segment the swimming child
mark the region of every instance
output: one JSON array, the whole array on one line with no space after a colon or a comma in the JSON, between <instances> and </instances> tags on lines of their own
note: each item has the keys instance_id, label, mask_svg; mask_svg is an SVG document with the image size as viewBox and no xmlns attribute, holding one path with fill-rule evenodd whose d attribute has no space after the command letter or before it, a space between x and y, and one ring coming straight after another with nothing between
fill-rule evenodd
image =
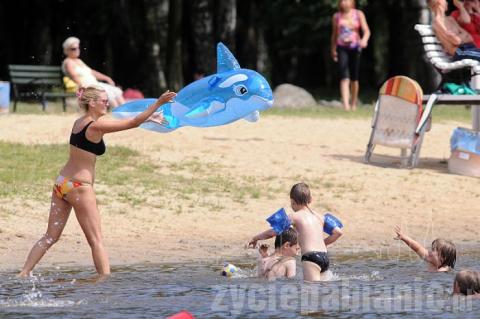
<instances>
[{"instance_id":1,"label":"swimming child","mask_svg":"<svg viewBox=\"0 0 480 319\"><path fill-rule=\"evenodd\" d=\"M289 228L275 237L275 252L268 256L268 245L263 244L259 247L258 272L258 276L271 280L278 278L293 278L296 273L296 262L295 257L298 253L299 247L297 240L297 233L293 228Z\"/></svg>"},{"instance_id":2,"label":"swimming child","mask_svg":"<svg viewBox=\"0 0 480 319\"><path fill-rule=\"evenodd\" d=\"M340 228L337 227L333 229L332 235L324 239L323 237L324 217L312 210L309 206L312 200L309 187L304 183L298 183L293 186L290 192L291 206L294 212L289 215L289 219L297 231L302 255L302 263L304 280L311 281L318 281L326 279L325 273L329 267L329 258L326 246L331 244L337 240L343 234ZM272 228L253 237L248 244L251 248L256 246L257 241L271 238L277 235Z\"/></svg>"},{"instance_id":3,"label":"swimming child","mask_svg":"<svg viewBox=\"0 0 480 319\"><path fill-rule=\"evenodd\" d=\"M438 238L433 241L431 246L431 250L428 250L416 241L404 234L399 226L395 226L395 231L397 235L396 239L404 242L424 260L428 263L427 270L434 272L446 272L454 269L456 261L456 248L453 242L444 239Z\"/></svg>"},{"instance_id":4,"label":"swimming child","mask_svg":"<svg viewBox=\"0 0 480 319\"><path fill-rule=\"evenodd\" d=\"M470 295L476 295L480 296L480 273L476 271L470 270L462 270L456 274L454 281L453 288L453 294Z\"/></svg>"}]
</instances>

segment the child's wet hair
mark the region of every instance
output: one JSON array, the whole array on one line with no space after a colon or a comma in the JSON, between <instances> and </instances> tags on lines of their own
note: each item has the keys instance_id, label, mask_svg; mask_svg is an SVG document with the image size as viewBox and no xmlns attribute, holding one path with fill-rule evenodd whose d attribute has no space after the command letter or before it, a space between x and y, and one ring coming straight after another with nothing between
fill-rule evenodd
<instances>
[{"instance_id":1,"label":"child's wet hair","mask_svg":"<svg viewBox=\"0 0 480 319\"><path fill-rule=\"evenodd\" d=\"M462 295L471 295L480 293L480 273L476 271L470 270L463 270L458 272L455 277L454 282L458 285L459 291Z\"/></svg>"},{"instance_id":2,"label":"child's wet hair","mask_svg":"<svg viewBox=\"0 0 480 319\"><path fill-rule=\"evenodd\" d=\"M432 251L437 251L441 264L439 268L448 266L453 269L455 265L456 261L456 249L455 244L451 241L439 238L436 238L432 243Z\"/></svg>"},{"instance_id":3,"label":"child's wet hair","mask_svg":"<svg viewBox=\"0 0 480 319\"><path fill-rule=\"evenodd\" d=\"M294 185L291 189L290 194L290 198L297 204L306 206L311 203L311 195L310 190L308 185L302 182L303 183L298 183Z\"/></svg>"},{"instance_id":4,"label":"child's wet hair","mask_svg":"<svg viewBox=\"0 0 480 319\"><path fill-rule=\"evenodd\" d=\"M293 228L290 227L279 235L276 236L274 244L275 248L279 248L283 246L285 243L289 242L291 246L297 244L298 240L297 231Z\"/></svg>"}]
</instances>

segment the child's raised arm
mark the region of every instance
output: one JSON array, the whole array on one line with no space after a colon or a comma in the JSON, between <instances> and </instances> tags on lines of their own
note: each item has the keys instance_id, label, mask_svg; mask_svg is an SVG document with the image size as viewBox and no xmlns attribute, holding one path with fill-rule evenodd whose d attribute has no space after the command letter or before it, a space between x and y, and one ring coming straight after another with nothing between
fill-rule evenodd
<instances>
[{"instance_id":1,"label":"child's raised arm","mask_svg":"<svg viewBox=\"0 0 480 319\"><path fill-rule=\"evenodd\" d=\"M423 259L427 259L428 255L429 255L428 250L419 243L411 238L404 234L399 226L395 226L395 232L398 236L394 239L401 240L404 242L415 252Z\"/></svg>"},{"instance_id":2,"label":"child's raised arm","mask_svg":"<svg viewBox=\"0 0 480 319\"><path fill-rule=\"evenodd\" d=\"M324 239L324 242L326 246L327 246L335 242L339 238L343 235L343 231L339 228L337 227L333 229L332 235L329 236Z\"/></svg>"},{"instance_id":3,"label":"child's raised arm","mask_svg":"<svg viewBox=\"0 0 480 319\"><path fill-rule=\"evenodd\" d=\"M264 240L269 239L276 236L276 234L274 230L272 229L270 229L258 234L251 239L248 244L248 247L250 247L254 248L256 245L258 240Z\"/></svg>"}]
</instances>

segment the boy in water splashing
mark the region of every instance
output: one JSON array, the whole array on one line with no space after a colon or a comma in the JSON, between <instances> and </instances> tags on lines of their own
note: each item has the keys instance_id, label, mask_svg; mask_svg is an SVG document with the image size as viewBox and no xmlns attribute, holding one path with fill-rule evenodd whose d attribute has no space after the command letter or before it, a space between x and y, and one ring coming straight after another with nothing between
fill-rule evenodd
<instances>
[{"instance_id":1,"label":"boy in water splashing","mask_svg":"<svg viewBox=\"0 0 480 319\"><path fill-rule=\"evenodd\" d=\"M325 274L329 267L329 259L326 246L333 243L343 234L340 228L335 228L330 236L324 239L323 237L324 217L308 207L312 200L309 187L304 183L298 183L293 186L290 192L291 206L294 212L289 215L289 219L296 229L302 254L302 263L304 278L307 281L320 281L326 279ZM253 237L249 242L249 246L255 247L258 240L264 240L276 236L275 232L272 228Z\"/></svg>"}]
</instances>

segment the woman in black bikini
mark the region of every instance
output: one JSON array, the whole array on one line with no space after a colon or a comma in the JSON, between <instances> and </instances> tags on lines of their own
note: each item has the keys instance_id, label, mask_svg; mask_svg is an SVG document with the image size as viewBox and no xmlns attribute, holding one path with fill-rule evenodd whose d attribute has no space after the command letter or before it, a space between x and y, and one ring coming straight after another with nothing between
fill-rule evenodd
<instances>
[{"instance_id":1,"label":"woman in black bikini","mask_svg":"<svg viewBox=\"0 0 480 319\"><path fill-rule=\"evenodd\" d=\"M93 187L95 176L95 169L96 157L104 154L106 149L103 139L104 134L121 131L137 127L145 121L153 121L161 123L163 119L162 113L154 113L161 105L172 101L176 93L167 91L145 111L134 118L121 120L98 120L107 113L108 99L107 94L103 88L91 85L85 88L81 88L77 94L80 106L87 113L75 121L70 138L70 155L68 161L61 171L55 182L51 200L51 205L47 231L31 249L24 266L19 276L27 277L46 252L59 238L65 226L72 208L91 248L93 260L98 274L103 275L110 275L110 267L107 253L103 244L100 216Z\"/></svg>"}]
</instances>

